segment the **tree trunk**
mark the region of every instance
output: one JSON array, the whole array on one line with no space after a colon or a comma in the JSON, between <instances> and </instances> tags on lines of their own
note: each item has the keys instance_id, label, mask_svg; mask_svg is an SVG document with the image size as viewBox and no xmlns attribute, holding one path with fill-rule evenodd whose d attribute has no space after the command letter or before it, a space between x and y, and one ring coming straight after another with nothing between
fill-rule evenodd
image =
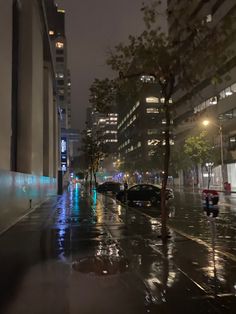
<instances>
[{"instance_id":1,"label":"tree trunk","mask_svg":"<svg viewBox=\"0 0 236 314\"><path fill-rule=\"evenodd\" d=\"M96 189L97 186L97 181L96 174L96 170L93 171L94 179L94 183Z\"/></svg>"},{"instance_id":2,"label":"tree trunk","mask_svg":"<svg viewBox=\"0 0 236 314\"><path fill-rule=\"evenodd\" d=\"M204 183L204 178L203 171L204 173L203 168L203 167L201 164L201 174L202 186L203 190L205 188Z\"/></svg>"},{"instance_id":3,"label":"tree trunk","mask_svg":"<svg viewBox=\"0 0 236 314\"><path fill-rule=\"evenodd\" d=\"M173 92L175 79L173 74L169 72L169 77L163 82L159 81L162 88L162 94L165 100L164 104L165 120L166 122L165 133L164 140L165 138L165 143L164 166L164 171L162 183L161 196L161 237L163 242L166 242L168 237L167 223L168 217L168 212L166 206L166 189L169 172L170 154L170 114L169 101Z\"/></svg>"},{"instance_id":4,"label":"tree trunk","mask_svg":"<svg viewBox=\"0 0 236 314\"><path fill-rule=\"evenodd\" d=\"M161 197L161 237L164 243L165 242L166 242L168 236L167 225L168 213L166 207L166 189L168 178L169 169L170 153L170 113L168 101L164 103L166 124L165 133L165 147L164 164L162 184Z\"/></svg>"},{"instance_id":5,"label":"tree trunk","mask_svg":"<svg viewBox=\"0 0 236 314\"><path fill-rule=\"evenodd\" d=\"M89 185L90 189L90 193L92 190L92 167L90 170L90 181Z\"/></svg>"}]
</instances>

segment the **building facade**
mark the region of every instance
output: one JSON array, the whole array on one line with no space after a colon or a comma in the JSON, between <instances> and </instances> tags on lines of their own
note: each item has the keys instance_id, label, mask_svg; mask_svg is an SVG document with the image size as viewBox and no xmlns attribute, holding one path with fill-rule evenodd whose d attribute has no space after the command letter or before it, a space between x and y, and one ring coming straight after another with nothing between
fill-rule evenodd
<instances>
[{"instance_id":1,"label":"building facade","mask_svg":"<svg viewBox=\"0 0 236 314\"><path fill-rule=\"evenodd\" d=\"M65 32L65 10L58 7L54 2L54 0L48 0L46 3L48 10L49 30L49 34L52 46L55 67L56 85L55 83L57 108L59 115L58 131L59 135L59 143L58 147L59 151L59 155L58 175L60 179L59 181L58 188L59 193L62 193L64 187L68 185L70 178L70 164L73 158L72 154L74 142L70 140L69 134L74 131L71 129L71 79L70 70L68 69L67 52L67 40Z\"/></svg>"},{"instance_id":2,"label":"building facade","mask_svg":"<svg viewBox=\"0 0 236 314\"><path fill-rule=\"evenodd\" d=\"M2 74L0 87L1 101L0 130L1 149L0 174L1 190L0 195L1 205L1 220L0 229L9 224L28 208L30 199L32 205L49 194L56 193L56 184L58 161L58 117L56 105L55 72L51 45L48 34L48 22L46 18L46 9L45 2L37 0L5 1L0 0L0 26L3 31L1 36L0 69Z\"/></svg>"},{"instance_id":3,"label":"building facade","mask_svg":"<svg viewBox=\"0 0 236 314\"><path fill-rule=\"evenodd\" d=\"M161 95L160 85L152 78L147 81L143 76L144 86L139 95L136 101L119 103L118 142L118 151L121 164L121 170L129 172L131 174L136 172L140 176L147 173L154 174L160 173L161 169L161 161L163 152L164 140L165 121L163 109L164 99Z\"/></svg>"},{"instance_id":4,"label":"building facade","mask_svg":"<svg viewBox=\"0 0 236 314\"><path fill-rule=\"evenodd\" d=\"M233 187L236 187L236 105L236 25L235 21L236 5L234 0L226 0L222 1L216 0L210 1L196 1L191 7L192 24L197 19L203 19L209 23L209 27L214 28L216 33L220 24L232 19L231 32L227 37L224 44L226 50L230 49L231 53L226 60L222 60L222 62L218 69L219 78L217 84L213 83L206 77L193 89L187 92L177 89L174 96L175 108L174 124L175 126L175 138L177 145L182 145L187 136L200 133L204 128L201 121L208 119L209 123L207 130L210 139L212 139L213 144L219 151L221 148L223 157L221 162L214 170L213 181L213 185L222 187L223 181L229 181ZM176 14L169 19L169 28L170 36L174 36L179 31L176 19L181 18L178 14L180 7L185 5L183 1L168 0L168 10L175 10Z\"/></svg>"},{"instance_id":5,"label":"building facade","mask_svg":"<svg viewBox=\"0 0 236 314\"><path fill-rule=\"evenodd\" d=\"M118 118L118 114L115 107L109 111L111 112L104 114L105 113L100 113L95 110L91 107L87 108L87 135L91 136L95 140L97 141L101 148L104 155L104 157L101 163L100 167L104 172L111 173L115 172L116 163L118 156L117 152L118 144L117 132Z\"/></svg>"}]
</instances>

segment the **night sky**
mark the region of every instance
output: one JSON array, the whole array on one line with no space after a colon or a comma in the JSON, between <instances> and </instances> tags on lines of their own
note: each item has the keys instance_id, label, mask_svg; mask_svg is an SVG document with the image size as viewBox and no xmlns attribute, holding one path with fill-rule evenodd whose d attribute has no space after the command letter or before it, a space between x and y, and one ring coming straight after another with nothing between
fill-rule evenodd
<instances>
[{"instance_id":1,"label":"night sky","mask_svg":"<svg viewBox=\"0 0 236 314\"><path fill-rule=\"evenodd\" d=\"M66 31L68 43L68 60L72 78L72 127L80 130L84 129L84 125L86 114L86 107L88 106L89 88L95 77L98 78L112 77L112 73L105 63L109 48L113 47L120 42L124 42L130 34L134 35L142 32L144 28L144 24L142 18L142 14L140 10L143 0L59 0L55 1L60 8L66 9Z\"/></svg>"}]
</instances>

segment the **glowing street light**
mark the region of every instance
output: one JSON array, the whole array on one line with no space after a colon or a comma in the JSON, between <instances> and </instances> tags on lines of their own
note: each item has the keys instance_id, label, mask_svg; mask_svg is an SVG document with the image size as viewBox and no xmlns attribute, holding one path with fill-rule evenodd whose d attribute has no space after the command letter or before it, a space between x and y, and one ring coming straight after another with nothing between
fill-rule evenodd
<instances>
[{"instance_id":1,"label":"glowing street light","mask_svg":"<svg viewBox=\"0 0 236 314\"><path fill-rule=\"evenodd\" d=\"M201 123L205 126L207 126L211 123L210 122L209 120L205 120Z\"/></svg>"}]
</instances>

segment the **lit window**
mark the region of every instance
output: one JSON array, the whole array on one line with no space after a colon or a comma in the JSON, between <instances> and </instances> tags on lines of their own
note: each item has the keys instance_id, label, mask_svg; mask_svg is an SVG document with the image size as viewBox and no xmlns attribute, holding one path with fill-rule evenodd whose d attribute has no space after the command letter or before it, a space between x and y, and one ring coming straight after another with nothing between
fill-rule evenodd
<instances>
[{"instance_id":1,"label":"lit window","mask_svg":"<svg viewBox=\"0 0 236 314\"><path fill-rule=\"evenodd\" d=\"M152 140L148 140L147 144L148 142L148 146L154 146L158 145L159 142L160 144L160 140L156 139L150 139Z\"/></svg>"},{"instance_id":2,"label":"lit window","mask_svg":"<svg viewBox=\"0 0 236 314\"><path fill-rule=\"evenodd\" d=\"M206 17L206 22L208 23L212 22L212 15L210 14L209 13Z\"/></svg>"},{"instance_id":3,"label":"lit window","mask_svg":"<svg viewBox=\"0 0 236 314\"><path fill-rule=\"evenodd\" d=\"M231 85L231 89L233 93L234 92L235 94L236 90L236 83L235 83Z\"/></svg>"},{"instance_id":4,"label":"lit window","mask_svg":"<svg viewBox=\"0 0 236 314\"><path fill-rule=\"evenodd\" d=\"M142 75L140 78L141 81L145 83L155 82L153 81L155 81L155 77L151 75Z\"/></svg>"},{"instance_id":5,"label":"lit window","mask_svg":"<svg viewBox=\"0 0 236 314\"><path fill-rule=\"evenodd\" d=\"M234 135L235 136L231 136L229 139L229 149L231 150L235 150L236 146L236 136Z\"/></svg>"},{"instance_id":6,"label":"lit window","mask_svg":"<svg viewBox=\"0 0 236 314\"><path fill-rule=\"evenodd\" d=\"M57 9L57 12L60 13L65 13L65 10L63 9Z\"/></svg>"},{"instance_id":7,"label":"lit window","mask_svg":"<svg viewBox=\"0 0 236 314\"><path fill-rule=\"evenodd\" d=\"M61 49L64 47L64 43L62 42L56 42L56 48Z\"/></svg>"},{"instance_id":8,"label":"lit window","mask_svg":"<svg viewBox=\"0 0 236 314\"><path fill-rule=\"evenodd\" d=\"M233 93L230 87L226 89L225 90L225 95L227 96L231 96Z\"/></svg>"},{"instance_id":9,"label":"lit window","mask_svg":"<svg viewBox=\"0 0 236 314\"><path fill-rule=\"evenodd\" d=\"M217 97L213 97L209 99L209 103L210 105L214 105L217 104Z\"/></svg>"},{"instance_id":10,"label":"lit window","mask_svg":"<svg viewBox=\"0 0 236 314\"><path fill-rule=\"evenodd\" d=\"M155 97L147 97L146 99L146 103L159 103L159 98Z\"/></svg>"},{"instance_id":11,"label":"lit window","mask_svg":"<svg viewBox=\"0 0 236 314\"><path fill-rule=\"evenodd\" d=\"M148 156L154 156L155 155L155 151L153 150L151 150L148 152Z\"/></svg>"},{"instance_id":12,"label":"lit window","mask_svg":"<svg viewBox=\"0 0 236 314\"><path fill-rule=\"evenodd\" d=\"M171 144L169 145L174 145L174 140L170 139L169 143ZM166 143L164 139L162 142L163 147L164 146L165 146Z\"/></svg>"},{"instance_id":13,"label":"lit window","mask_svg":"<svg viewBox=\"0 0 236 314\"><path fill-rule=\"evenodd\" d=\"M99 119L99 121L97 122L101 123L105 123L106 121L106 119Z\"/></svg>"},{"instance_id":14,"label":"lit window","mask_svg":"<svg viewBox=\"0 0 236 314\"><path fill-rule=\"evenodd\" d=\"M146 113L152 113L156 114L160 112L159 111L157 108L147 108L146 111Z\"/></svg>"},{"instance_id":15,"label":"lit window","mask_svg":"<svg viewBox=\"0 0 236 314\"><path fill-rule=\"evenodd\" d=\"M62 73L57 73L56 76L56 78L64 78L64 74Z\"/></svg>"}]
</instances>

